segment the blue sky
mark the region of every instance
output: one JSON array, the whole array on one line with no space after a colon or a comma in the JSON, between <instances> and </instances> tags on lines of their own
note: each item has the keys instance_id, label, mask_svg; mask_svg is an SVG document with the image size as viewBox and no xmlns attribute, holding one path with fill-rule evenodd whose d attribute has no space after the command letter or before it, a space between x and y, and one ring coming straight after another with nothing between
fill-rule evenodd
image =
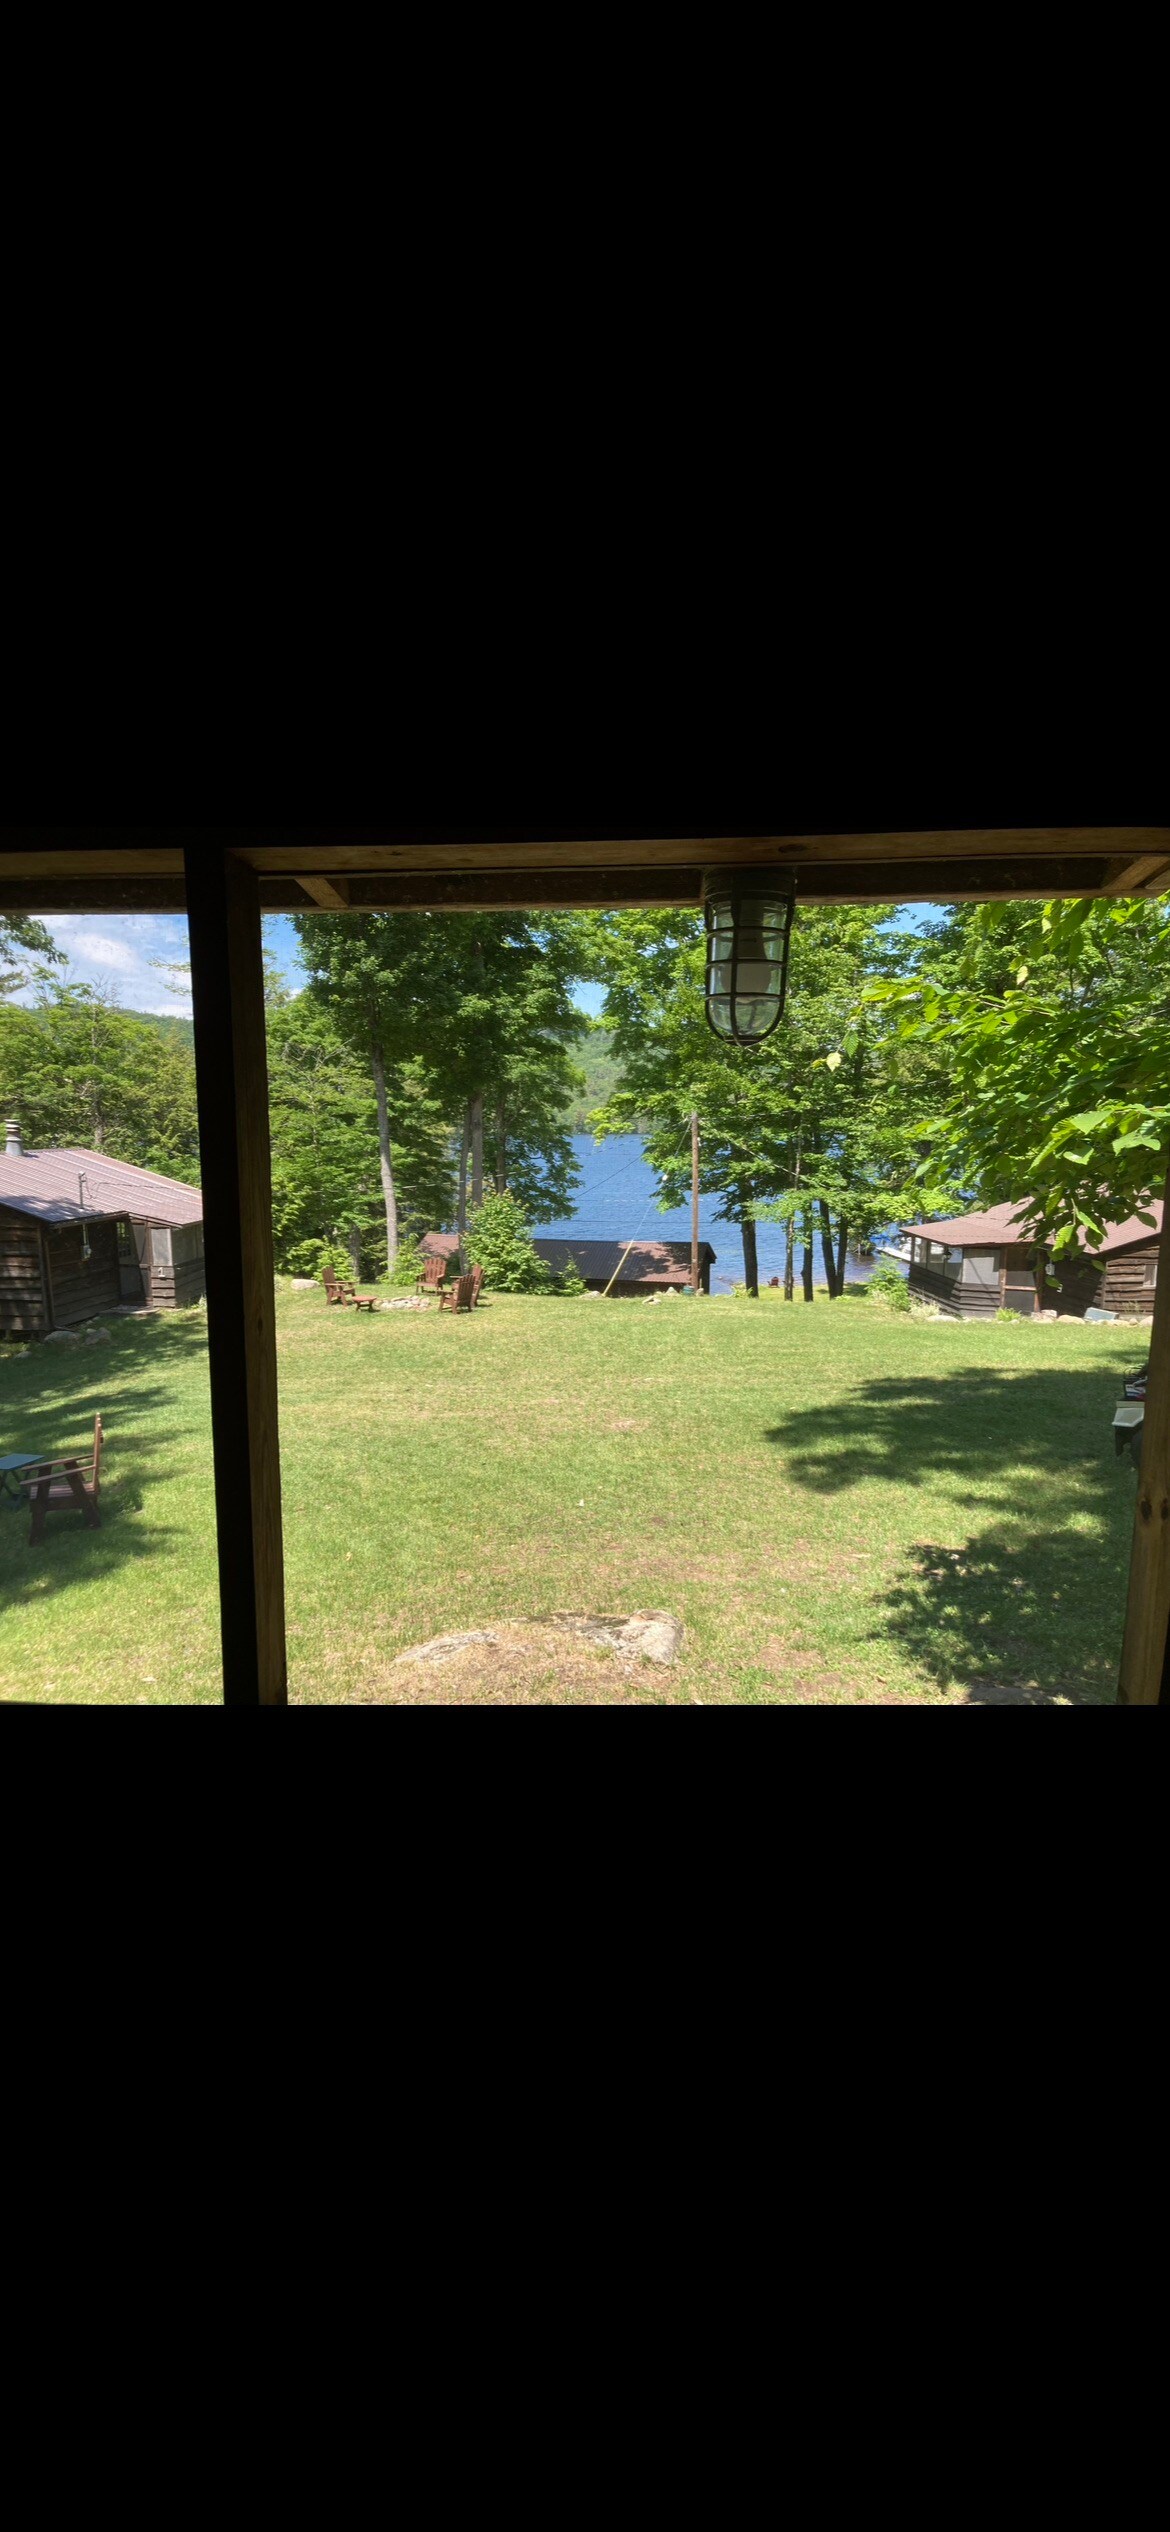
<instances>
[{"instance_id":1,"label":"blue sky","mask_svg":"<svg viewBox=\"0 0 1170 2532\"><path fill-rule=\"evenodd\" d=\"M46 927L67 958L72 981L102 985L128 1010L190 1016L191 1002L185 976L168 974L168 967L183 968L188 957L186 920L179 916L103 916L56 917ZM294 990L303 981L293 923L289 917L268 917L264 923L265 942ZM581 985L578 996L582 1008L599 1013L604 992L599 986ZM30 1003L35 997L31 988L15 999Z\"/></svg>"},{"instance_id":2,"label":"blue sky","mask_svg":"<svg viewBox=\"0 0 1170 2532\"><path fill-rule=\"evenodd\" d=\"M168 966L182 968L187 958L187 928L183 916L75 916L51 920L47 927L68 961L72 980L103 985L126 1009L189 1016L192 1005L184 976L167 974ZM265 940L290 985L295 989L302 981L294 925L289 917L270 917L265 920ZM600 986L582 984L576 995L581 1008L597 1016L604 994ZM906 908L898 919L900 926L912 929L939 910L933 907ZM32 1001L31 990L16 999Z\"/></svg>"}]
</instances>

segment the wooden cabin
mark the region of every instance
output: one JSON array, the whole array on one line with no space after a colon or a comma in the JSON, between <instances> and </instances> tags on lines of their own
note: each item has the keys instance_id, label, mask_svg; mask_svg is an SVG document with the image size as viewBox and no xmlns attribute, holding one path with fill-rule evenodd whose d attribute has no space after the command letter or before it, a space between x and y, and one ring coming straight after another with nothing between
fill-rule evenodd
<instances>
[{"instance_id":1,"label":"wooden cabin","mask_svg":"<svg viewBox=\"0 0 1170 2532\"><path fill-rule=\"evenodd\" d=\"M906 1236L911 1246L909 1285L912 1298L934 1303L951 1317L990 1317L1003 1307L1025 1317L1044 1309L1081 1317L1092 1307L1135 1318L1153 1313L1163 1207L1159 1198L1148 1206L1158 1228L1153 1230L1135 1218L1108 1227L1100 1250L1083 1249L1079 1260L1045 1264L1042 1298L1039 1280L1041 1258L1035 1242L1027 1237L1028 1206L1006 1205L965 1216L911 1226Z\"/></svg>"},{"instance_id":2,"label":"wooden cabin","mask_svg":"<svg viewBox=\"0 0 1170 2532\"><path fill-rule=\"evenodd\" d=\"M556 1277L565 1274L571 1259L588 1290L603 1293L612 1288L612 1297L647 1299L674 1289L681 1294L691 1283L692 1255L690 1243L639 1240L628 1253L623 1241L534 1239L535 1252ZM460 1248L456 1234L427 1234L420 1244L423 1254L452 1260ZM709 1243L702 1242L699 1250L701 1290L709 1296L712 1270L718 1256Z\"/></svg>"},{"instance_id":3,"label":"wooden cabin","mask_svg":"<svg viewBox=\"0 0 1170 2532\"><path fill-rule=\"evenodd\" d=\"M162 1310L192 1306L205 1296L203 1197L198 1189L80 1147L27 1151L18 1127L10 1122L0 1165L0 1208L26 1212L26 1217L46 1221L45 1206L60 1206L80 1224L115 1223L118 1287L81 1316L121 1304ZM50 1327L73 1323L57 1314L49 1320Z\"/></svg>"},{"instance_id":4,"label":"wooden cabin","mask_svg":"<svg viewBox=\"0 0 1170 2532\"><path fill-rule=\"evenodd\" d=\"M116 1220L61 1202L23 1202L0 1201L0 1338L27 1338L69 1328L117 1307L121 1298L120 1227Z\"/></svg>"}]
</instances>

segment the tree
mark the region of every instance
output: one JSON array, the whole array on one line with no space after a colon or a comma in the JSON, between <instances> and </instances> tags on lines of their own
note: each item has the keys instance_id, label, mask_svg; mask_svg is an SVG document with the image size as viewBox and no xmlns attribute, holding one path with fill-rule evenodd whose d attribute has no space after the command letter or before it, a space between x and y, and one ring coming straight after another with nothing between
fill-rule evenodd
<instances>
[{"instance_id":1,"label":"tree","mask_svg":"<svg viewBox=\"0 0 1170 2532\"><path fill-rule=\"evenodd\" d=\"M63 954L55 945L46 927L34 918L16 915L0 915L0 1002L27 985L37 961L45 965L64 964Z\"/></svg>"},{"instance_id":2,"label":"tree","mask_svg":"<svg viewBox=\"0 0 1170 2532\"><path fill-rule=\"evenodd\" d=\"M911 977L871 982L862 1009L878 1009L891 1031L886 1043L892 1061L907 1050L922 1061L922 1172L945 1172L979 1201L1027 1203L1038 1244L1050 1241L1057 1258L1100 1245L1107 1221L1148 1215L1149 1191L1161 1188L1170 1160L1170 899L1054 901L1042 910L995 906L950 909L918 948Z\"/></svg>"},{"instance_id":3,"label":"tree","mask_svg":"<svg viewBox=\"0 0 1170 2532\"><path fill-rule=\"evenodd\" d=\"M550 1268L538 1257L522 1206L512 1194L489 1194L471 1219L466 1247L471 1263L484 1267L487 1283L494 1291L523 1294L552 1293L553 1283Z\"/></svg>"},{"instance_id":4,"label":"tree","mask_svg":"<svg viewBox=\"0 0 1170 2532\"><path fill-rule=\"evenodd\" d=\"M740 1226L748 1291L758 1293L757 1220L782 1219L790 1224L787 1293L793 1293L795 1244L803 1236L805 1298L813 1298L815 1242L821 1240L830 1295L842 1290L849 1236L898 1219L908 1168L904 1084L891 1085L869 1042L879 1031L856 1032L848 1066L837 1050L840 1036L868 975L896 968L904 951L887 929L889 908L803 909L794 935L787 1014L778 1033L758 1047L739 1048L713 1036L705 1016L703 922L687 911L595 917L591 952L607 987L606 1013L624 1082L594 1119L598 1131L620 1131L649 1119L648 1156L662 1175L664 1207L683 1201L690 1182L689 1118L696 1111L702 1123L701 1186L719 1200L720 1217Z\"/></svg>"},{"instance_id":5,"label":"tree","mask_svg":"<svg viewBox=\"0 0 1170 2532\"><path fill-rule=\"evenodd\" d=\"M316 1270L321 1254L344 1246L357 1279L384 1253L385 1225L377 1101L369 1067L354 1055L340 1036L331 1009L305 992L294 998L278 988L269 993L268 1040L276 1255L281 1268ZM386 1090L400 1232L411 1236L449 1217L454 1195L448 1123L416 1066L407 1066Z\"/></svg>"},{"instance_id":6,"label":"tree","mask_svg":"<svg viewBox=\"0 0 1170 2532\"><path fill-rule=\"evenodd\" d=\"M0 1005L0 1107L15 1115L31 1140L48 1145L78 1145L142 1167L198 1182L199 1152L194 1056L184 1040L121 1008L94 986L43 983L33 1010Z\"/></svg>"},{"instance_id":7,"label":"tree","mask_svg":"<svg viewBox=\"0 0 1170 2532\"><path fill-rule=\"evenodd\" d=\"M302 915L296 922L313 998L329 1009L344 1043L370 1070L376 1098L388 1259L393 1269L400 1228L392 1133L393 1114L412 1066L460 1140L458 1223L462 1238L469 1204L482 1203L491 1173L498 1191L511 1184L533 1210L567 1207L576 1177L564 1110L579 1079L567 1050L582 1028L570 993L573 974L580 971L579 928L569 918L532 919L522 915L453 917L392 915Z\"/></svg>"}]
</instances>

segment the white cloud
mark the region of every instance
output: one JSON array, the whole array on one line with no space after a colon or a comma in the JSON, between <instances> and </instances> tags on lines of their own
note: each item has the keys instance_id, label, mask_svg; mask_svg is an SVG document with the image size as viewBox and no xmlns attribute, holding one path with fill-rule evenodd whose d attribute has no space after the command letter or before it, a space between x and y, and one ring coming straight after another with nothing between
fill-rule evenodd
<instances>
[{"instance_id":1,"label":"white cloud","mask_svg":"<svg viewBox=\"0 0 1170 2532\"><path fill-rule=\"evenodd\" d=\"M68 966L55 971L58 978L67 973L71 981L101 986L127 1010L190 1017L191 998L185 988L171 995L161 965L184 965L188 956L187 925L184 917L134 915L103 918L97 926L91 917L73 916L50 919L46 926ZM28 1004L36 999L32 988L17 998Z\"/></svg>"},{"instance_id":2,"label":"white cloud","mask_svg":"<svg viewBox=\"0 0 1170 2532\"><path fill-rule=\"evenodd\" d=\"M192 1005L186 978L167 976L166 968L185 966L189 955L186 917L137 915L92 917L77 915L48 919L46 926L68 967L54 971L59 981L67 972L71 981L103 987L125 1009L155 1016L191 1017ZM264 935L291 987L298 990L304 981L291 924L283 918L267 920ZM15 998L28 1005L37 999L32 986Z\"/></svg>"}]
</instances>

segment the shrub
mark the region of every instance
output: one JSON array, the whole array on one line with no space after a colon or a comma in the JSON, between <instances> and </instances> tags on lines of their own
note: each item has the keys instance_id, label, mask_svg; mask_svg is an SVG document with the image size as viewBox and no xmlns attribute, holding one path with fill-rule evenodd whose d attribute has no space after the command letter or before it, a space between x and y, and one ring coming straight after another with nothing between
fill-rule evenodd
<instances>
[{"instance_id":1,"label":"shrub","mask_svg":"<svg viewBox=\"0 0 1170 2532\"><path fill-rule=\"evenodd\" d=\"M288 1271L295 1277L322 1277L330 1269L341 1281L353 1281L353 1262L348 1248L340 1243L316 1239L302 1243L288 1252Z\"/></svg>"},{"instance_id":2,"label":"shrub","mask_svg":"<svg viewBox=\"0 0 1170 2532\"><path fill-rule=\"evenodd\" d=\"M902 1314L910 1314L911 1302L908 1281L893 1264L879 1264L869 1280L867 1289L869 1297Z\"/></svg>"},{"instance_id":3,"label":"shrub","mask_svg":"<svg viewBox=\"0 0 1170 2532\"><path fill-rule=\"evenodd\" d=\"M394 1291L413 1291L424 1270L426 1261L420 1248L408 1242L400 1247L393 1273L385 1273L379 1280L379 1288Z\"/></svg>"},{"instance_id":4,"label":"shrub","mask_svg":"<svg viewBox=\"0 0 1170 2532\"><path fill-rule=\"evenodd\" d=\"M528 1224L518 1200L508 1193L489 1196L472 1218L466 1246L470 1264L483 1266L488 1286L497 1293L550 1295L554 1288L550 1270L537 1256Z\"/></svg>"},{"instance_id":5,"label":"shrub","mask_svg":"<svg viewBox=\"0 0 1170 2532\"><path fill-rule=\"evenodd\" d=\"M574 1258L570 1256L565 1267L558 1280L558 1291L562 1297L581 1297L587 1294L589 1288L581 1274Z\"/></svg>"}]
</instances>

